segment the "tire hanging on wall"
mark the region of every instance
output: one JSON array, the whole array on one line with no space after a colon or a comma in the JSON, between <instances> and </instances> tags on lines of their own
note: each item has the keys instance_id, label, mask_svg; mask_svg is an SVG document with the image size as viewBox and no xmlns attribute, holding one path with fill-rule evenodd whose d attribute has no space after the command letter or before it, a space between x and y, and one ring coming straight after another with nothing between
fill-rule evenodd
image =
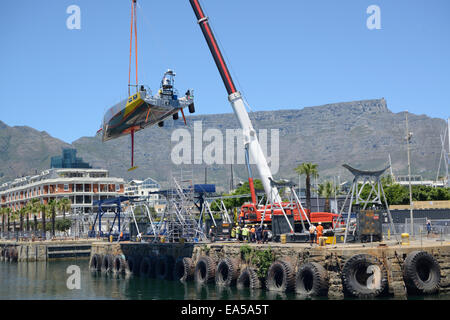
<instances>
[{"instance_id":1,"label":"tire hanging on wall","mask_svg":"<svg viewBox=\"0 0 450 320\"><path fill-rule=\"evenodd\" d=\"M278 260L273 262L268 271L266 282L266 286L267 290L274 291L287 292L294 291L295 287L295 274L293 268L289 262L282 260Z\"/></svg>"},{"instance_id":2,"label":"tire hanging on wall","mask_svg":"<svg viewBox=\"0 0 450 320\"><path fill-rule=\"evenodd\" d=\"M388 280L387 271L384 265L374 256L367 254L359 254L351 257L345 264L342 271L342 281L344 289L344 292L352 296L363 298L368 298L380 296L386 292L388 285ZM371 278L375 283L370 282Z\"/></svg>"},{"instance_id":3,"label":"tire hanging on wall","mask_svg":"<svg viewBox=\"0 0 450 320\"><path fill-rule=\"evenodd\" d=\"M102 256L99 254L93 254L91 257L89 265L90 270L93 271L101 271L102 260Z\"/></svg>"},{"instance_id":4,"label":"tire hanging on wall","mask_svg":"<svg viewBox=\"0 0 450 320\"><path fill-rule=\"evenodd\" d=\"M16 248L15 247L11 247L9 250L9 261L12 262L17 262L18 260L18 252Z\"/></svg>"},{"instance_id":5,"label":"tire hanging on wall","mask_svg":"<svg viewBox=\"0 0 450 320\"><path fill-rule=\"evenodd\" d=\"M126 261L124 257L120 255L116 255L113 260L113 264L112 271L114 274L125 274L128 266Z\"/></svg>"},{"instance_id":6,"label":"tire hanging on wall","mask_svg":"<svg viewBox=\"0 0 450 320\"><path fill-rule=\"evenodd\" d=\"M150 277L151 274L154 268L153 268L152 264L154 263L154 259L153 259L150 257L144 257L141 261L139 270L139 274L143 277Z\"/></svg>"},{"instance_id":7,"label":"tire hanging on wall","mask_svg":"<svg viewBox=\"0 0 450 320\"><path fill-rule=\"evenodd\" d=\"M109 273L112 272L113 268L113 256L109 254L107 254L103 257L101 267L101 271L105 273Z\"/></svg>"},{"instance_id":8,"label":"tire hanging on wall","mask_svg":"<svg viewBox=\"0 0 450 320\"><path fill-rule=\"evenodd\" d=\"M10 260L10 252L9 248L5 248L4 251L4 258L5 262L9 262Z\"/></svg>"},{"instance_id":9,"label":"tire hanging on wall","mask_svg":"<svg viewBox=\"0 0 450 320\"><path fill-rule=\"evenodd\" d=\"M193 279L194 275L195 266L191 258L187 257L180 257L176 260L173 272L173 279L176 280L183 282L189 281Z\"/></svg>"},{"instance_id":10,"label":"tire hanging on wall","mask_svg":"<svg viewBox=\"0 0 450 320\"><path fill-rule=\"evenodd\" d=\"M215 280L215 273L216 267L214 262L211 257L207 256L202 256L198 261L195 268L194 275L194 280L199 284L203 284L211 282Z\"/></svg>"},{"instance_id":11,"label":"tire hanging on wall","mask_svg":"<svg viewBox=\"0 0 450 320\"><path fill-rule=\"evenodd\" d=\"M297 272L296 277L296 293L303 295L312 296L327 296L328 292L328 282L327 273L323 266L315 262L305 263L306 264L301 265Z\"/></svg>"},{"instance_id":12,"label":"tire hanging on wall","mask_svg":"<svg viewBox=\"0 0 450 320\"><path fill-rule=\"evenodd\" d=\"M439 290L441 277L440 268L439 264L433 256L427 252L423 251L413 251L406 256L403 267L403 276L408 292L418 294L431 294L435 293Z\"/></svg>"},{"instance_id":13,"label":"tire hanging on wall","mask_svg":"<svg viewBox=\"0 0 450 320\"><path fill-rule=\"evenodd\" d=\"M137 264L137 260L135 257L131 256L127 256L126 258L127 266L126 270L126 274L131 275L135 275L137 274L137 270L139 265Z\"/></svg>"},{"instance_id":14,"label":"tire hanging on wall","mask_svg":"<svg viewBox=\"0 0 450 320\"><path fill-rule=\"evenodd\" d=\"M173 271L174 265L175 262L173 257L169 255L165 255L158 258L156 266L156 274L157 278L167 280L171 280L173 275Z\"/></svg>"},{"instance_id":15,"label":"tire hanging on wall","mask_svg":"<svg viewBox=\"0 0 450 320\"><path fill-rule=\"evenodd\" d=\"M260 279L259 279L257 274L256 269L249 267L245 267L241 272L237 280L237 288L240 289L248 288L251 289L260 289L262 286Z\"/></svg>"},{"instance_id":16,"label":"tire hanging on wall","mask_svg":"<svg viewBox=\"0 0 450 320\"><path fill-rule=\"evenodd\" d=\"M217 266L216 274L215 275L215 279L216 285L223 286L235 286L236 282L239 275L239 265L237 260L232 258L227 257L221 260L220 260Z\"/></svg>"}]
</instances>

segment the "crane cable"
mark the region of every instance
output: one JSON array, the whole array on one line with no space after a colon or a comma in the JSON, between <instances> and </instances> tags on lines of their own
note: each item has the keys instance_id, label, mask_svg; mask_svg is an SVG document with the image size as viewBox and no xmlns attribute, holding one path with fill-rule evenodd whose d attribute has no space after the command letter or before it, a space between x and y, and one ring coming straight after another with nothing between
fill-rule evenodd
<instances>
[{"instance_id":1,"label":"crane cable","mask_svg":"<svg viewBox=\"0 0 450 320\"><path fill-rule=\"evenodd\" d=\"M136 1L138 0L132 0L131 3L131 15L130 36L130 44L129 65L129 71L128 92L128 96L130 96L130 88L131 86L135 86L137 91L138 85L138 66L137 45L137 17L136 8L137 4ZM131 84L131 74L132 54L133 32L133 28L134 26L135 48L135 68L136 84L134 85Z\"/></svg>"}]
</instances>

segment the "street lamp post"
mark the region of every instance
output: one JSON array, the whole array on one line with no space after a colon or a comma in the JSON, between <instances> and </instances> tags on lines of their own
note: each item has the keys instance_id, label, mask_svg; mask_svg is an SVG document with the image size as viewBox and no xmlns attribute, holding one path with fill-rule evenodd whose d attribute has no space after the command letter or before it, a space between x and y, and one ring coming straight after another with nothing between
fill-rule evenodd
<instances>
[{"instance_id":1,"label":"street lamp post","mask_svg":"<svg viewBox=\"0 0 450 320\"><path fill-rule=\"evenodd\" d=\"M413 224L414 226L413 217L413 208L412 195L411 174L411 168L410 151L410 147L411 139L413 135L409 130L408 121L408 113L406 110L406 136L407 146L408 166L409 186L410 207L410 233L412 237L414 233L414 231Z\"/></svg>"}]
</instances>

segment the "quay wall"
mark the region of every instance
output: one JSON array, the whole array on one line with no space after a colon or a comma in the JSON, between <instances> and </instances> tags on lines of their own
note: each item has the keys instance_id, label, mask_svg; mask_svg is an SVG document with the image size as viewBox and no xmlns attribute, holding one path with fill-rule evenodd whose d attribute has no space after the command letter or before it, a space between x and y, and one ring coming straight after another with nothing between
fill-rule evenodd
<instances>
[{"instance_id":1,"label":"quay wall","mask_svg":"<svg viewBox=\"0 0 450 320\"><path fill-rule=\"evenodd\" d=\"M77 241L71 240L66 240L62 241L0 241L0 261L23 262L45 261L55 259L78 257L84 257L89 258L91 253L91 245L92 241L81 240Z\"/></svg>"},{"instance_id":2,"label":"quay wall","mask_svg":"<svg viewBox=\"0 0 450 320\"><path fill-rule=\"evenodd\" d=\"M439 293L450 293L450 243L434 242L424 244L392 245L365 244L337 245L321 247L317 246L312 247L307 244L288 243L284 244L279 243L267 244L243 244L226 242L220 243L196 244L162 243L115 243L97 242L92 244L91 255L96 254L104 256L105 254L131 256L139 262L143 257L152 256L171 255L175 260L179 257L190 257L195 265L202 256L209 256L216 264L222 259L228 257L238 259L240 271L248 266L254 266L253 262L245 261L241 251L241 246L245 245L256 251L270 250L273 254L274 260L284 260L290 263L295 272L304 264L310 262L317 262L325 268L329 284L328 297L338 299L344 297L344 290L342 280L342 271L345 264L351 257L363 253L377 257L387 270L388 284L388 294L397 298L407 298L407 290L404 282L403 273L404 262L408 254L414 251L426 251L434 257L440 266L441 279Z\"/></svg>"}]
</instances>

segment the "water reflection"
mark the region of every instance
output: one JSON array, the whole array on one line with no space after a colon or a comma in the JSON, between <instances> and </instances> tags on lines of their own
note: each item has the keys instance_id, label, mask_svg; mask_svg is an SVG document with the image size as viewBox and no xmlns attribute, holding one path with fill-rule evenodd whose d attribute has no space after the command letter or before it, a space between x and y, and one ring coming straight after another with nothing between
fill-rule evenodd
<instances>
[{"instance_id":1,"label":"water reflection","mask_svg":"<svg viewBox=\"0 0 450 320\"><path fill-rule=\"evenodd\" d=\"M186 300L227 300L231 299L240 300L255 300L314 299L292 293L286 293L247 288L241 289L217 286L213 284L199 285L193 282L183 283L176 281L169 281L112 273L106 274L99 272L91 272L88 267L88 260L84 259L46 262L13 263L0 262L0 299L115 299L150 300L167 299ZM81 276L80 281L81 289L69 290L66 284L69 275L66 271L70 265L76 265L80 267ZM450 295L442 296L416 297L411 299L449 299Z\"/></svg>"}]
</instances>

